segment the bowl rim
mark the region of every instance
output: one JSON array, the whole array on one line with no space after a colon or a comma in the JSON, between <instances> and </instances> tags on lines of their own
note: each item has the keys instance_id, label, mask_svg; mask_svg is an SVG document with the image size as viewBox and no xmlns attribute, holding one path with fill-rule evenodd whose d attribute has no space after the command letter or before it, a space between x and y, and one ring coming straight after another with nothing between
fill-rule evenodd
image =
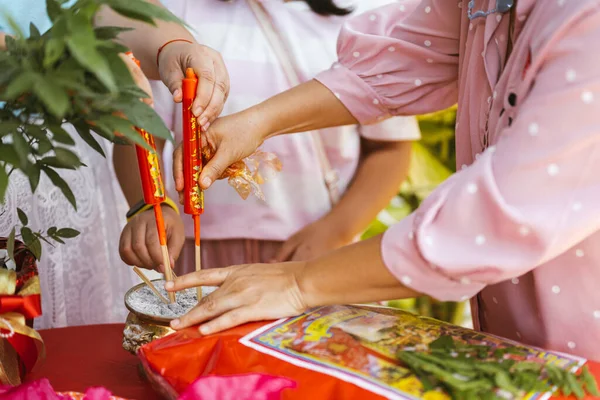
<instances>
[{"instance_id":1,"label":"bowl rim","mask_svg":"<svg viewBox=\"0 0 600 400\"><path fill-rule=\"evenodd\" d=\"M147 285L143 282L142 282L132 287L125 293L124 300L125 307L133 314L139 318L139 319L154 323L160 323L164 324L169 325L171 321L178 317L163 317L152 315L146 314L136 310L128 304L128 300L131 295L136 291ZM164 279L155 279L151 281L152 283L164 281Z\"/></svg>"}]
</instances>

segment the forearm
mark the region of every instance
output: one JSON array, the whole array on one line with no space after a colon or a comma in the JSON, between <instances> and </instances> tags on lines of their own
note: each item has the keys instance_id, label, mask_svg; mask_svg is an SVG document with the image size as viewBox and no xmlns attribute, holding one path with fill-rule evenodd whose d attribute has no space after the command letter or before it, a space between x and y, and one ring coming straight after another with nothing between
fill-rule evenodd
<instances>
[{"instance_id":1,"label":"forearm","mask_svg":"<svg viewBox=\"0 0 600 400\"><path fill-rule=\"evenodd\" d=\"M304 132L329 127L356 124L356 120L334 94L326 87L317 81L311 80L275 96L253 107L241 112L243 116L251 119L260 132L263 139L281 134Z\"/></svg>"},{"instance_id":2,"label":"forearm","mask_svg":"<svg viewBox=\"0 0 600 400\"><path fill-rule=\"evenodd\" d=\"M402 285L389 271L382 260L381 251L381 235L371 239L341 248L307 263L306 267L298 279L298 284L303 294L303 299L308 307L313 307L337 304L351 304L416 297L420 294Z\"/></svg>"},{"instance_id":3,"label":"forearm","mask_svg":"<svg viewBox=\"0 0 600 400\"><path fill-rule=\"evenodd\" d=\"M133 30L119 34L119 40L132 51L137 59L141 61L141 66L145 74L149 79L160 80L156 59L159 48L170 40L177 39L183 39L195 42L195 40L191 33L184 27L178 23L156 20L154 26L144 22L131 20L116 13L108 7L103 7L96 17L95 26L113 26L133 28ZM146 0L150 3L163 7L159 0Z\"/></svg>"},{"instance_id":4,"label":"forearm","mask_svg":"<svg viewBox=\"0 0 600 400\"><path fill-rule=\"evenodd\" d=\"M401 184L406 178L408 174L412 146L410 141L396 142L376 142L369 140L363 140L363 155L351 184L339 202L325 218L327 225L339 230L339 234L347 241L350 241L364 230L380 211L388 205L391 198L397 194Z\"/></svg>"},{"instance_id":5,"label":"forearm","mask_svg":"<svg viewBox=\"0 0 600 400\"><path fill-rule=\"evenodd\" d=\"M143 193L140 178L135 147L134 145L115 145L113 153L113 163L116 175L124 195L130 207L132 207L142 199L143 199Z\"/></svg>"}]
</instances>

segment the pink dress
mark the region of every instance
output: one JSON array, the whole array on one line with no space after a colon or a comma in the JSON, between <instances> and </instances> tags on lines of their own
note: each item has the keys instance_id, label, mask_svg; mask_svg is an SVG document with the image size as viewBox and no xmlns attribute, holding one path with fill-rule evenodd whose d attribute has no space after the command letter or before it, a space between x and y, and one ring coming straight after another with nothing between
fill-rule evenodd
<instances>
[{"instance_id":1,"label":"pink dress","mask_svg":"<svg viewBox=\"0 0 600 400\"><path fill-rule=\"evenodd\" d=\"M387 115L423 114L459 103L456 130L457 162L461 170L439 187L414 214L392 227L383 237L382 256L390 271L405 285L441 300L462 300L471 298L476 328L530 344L600 360L600 93L600 0L519 0L516 8L514 49L505 66L510 14L496 14L470 21L467 16L467 0L402 1L356 18L347 23L338 42L339 64L317 78L339 96L360 123L369 123ZM495 5L495 0L475 0L475 10L491 10Z\"/></svg>"},{"instance_id":2,"label":"pink dress","mask_svg":"<svg viewBox=\"0 0 600 400\"><path fill-rule=\"evenodd\" d=\"M231 78L231 90L222 115L239 112L290 88L290 83L261 26L248 4L249 1L256 1L262 4L296 65L300 79L307 81L336 62L336 40L343 24L350 17L325 17L315 14L304 1L265 0L237 0L229 2L214 0L163 0L163 4L192 27L198 41L213 48L222 54ZM276 254L282 242L307 225L317 220L330 211L330 204L314 142L308 133L271 138L261 148L276 153L282 161L283 170L277 177L263 186L266 202L253 197L243 201L225 181L217 181L205 194L205 212L202 217L202 237L203 267L221 267L235 264L270 261ZM346 126L321 131L321 136L329 161L339 174L341 190L345 190L354 176L359 161L361 136L368 139L394 141L419 139L420 131L414 117L396 117L377 124L366 126ZM172 97L164 85L160 82L153 85L156 109L174 133L176 143L181 140L181 109L172 102ZM190 217L184 217L188 240L178 264L181 272L194 267L193 225ZM337 0L339 6L354 6L354 15L394 1L392 0ZM165 176L171 176L172 151L168 148L164 151ZM171 178L165 182L171 198L177 198Z\"/></svg>"}]
</instances>

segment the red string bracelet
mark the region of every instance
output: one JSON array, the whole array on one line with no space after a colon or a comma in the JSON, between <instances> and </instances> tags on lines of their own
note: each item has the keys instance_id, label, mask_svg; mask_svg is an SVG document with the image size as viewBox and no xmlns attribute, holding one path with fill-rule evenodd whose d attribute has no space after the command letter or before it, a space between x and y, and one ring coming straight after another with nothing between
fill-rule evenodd
<instances>
[{"instance_id":1,"label":"red string bracelet","mask_svg":"<svg viewBox=\"0 0 600 400\"><path fill-rule=\"evenodd\" d=\"M159 57L163 49L168 45L174 42L183 41L181 42L186 42L192 44L193 44L193 42L187 39L183 39L179 38L181 39L175 39L168 41L165 43L158 49L156 59L156 63L158 67L159 63Z\"/></svg>"}]
</instances>

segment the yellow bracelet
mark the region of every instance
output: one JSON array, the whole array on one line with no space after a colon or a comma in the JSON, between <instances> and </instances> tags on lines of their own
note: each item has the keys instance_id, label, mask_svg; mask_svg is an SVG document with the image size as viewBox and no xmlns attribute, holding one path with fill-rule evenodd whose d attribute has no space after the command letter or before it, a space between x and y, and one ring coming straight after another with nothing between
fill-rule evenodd
<instances>
[{"instance_id":1,"label":"yellow bracelet","mask_svg":"<svg viewBox=\"0 0 600 400\"><path fill-rule=\"evenodd\" d=\"M146 204L142 201L138 207L134 206L127 215L127 223L135 216L153 208L153 205ZM176 203L168 197L160 204L165 205L171 208L179 215L180 215L179 209Z\"/></svg>"}]
</instances>

